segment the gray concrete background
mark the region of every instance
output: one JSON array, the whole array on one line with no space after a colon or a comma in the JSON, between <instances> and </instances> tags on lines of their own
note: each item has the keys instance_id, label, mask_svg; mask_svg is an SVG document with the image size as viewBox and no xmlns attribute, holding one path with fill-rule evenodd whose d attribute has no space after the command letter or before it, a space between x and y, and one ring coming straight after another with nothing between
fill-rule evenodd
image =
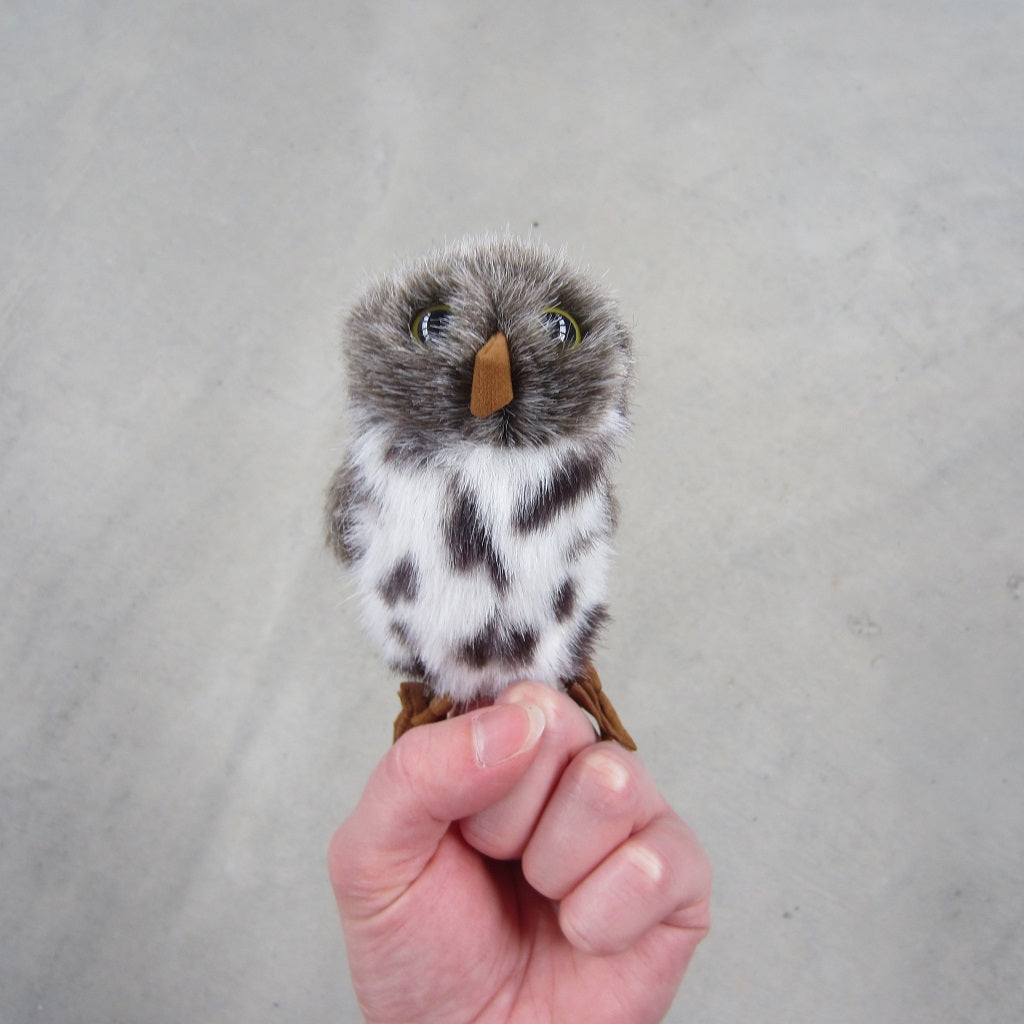
<instances>
[{"instance_id":1,"label":"gray concrete background","mask_svg":"<svg viewBox=\"0 0 1024 1024\"><path fill-rule=\"evenodd\" d=\"M668 1019L680 1022L1018 1022L1024 1005L1024 300L1024 7L996 0L640 4L528 2L502 9L462 2L9 2L0 4L0 326L0 656L4 699L0 722L0 1017L4 1022L356 1021L323 850L387 742L395 688L360 632L345 580L320 543L321 492L344 444L336 322L369 274L463 232L509 228L567 246L613 285L638 337L635 433L617 477L624 512L601 673L665 793L701 834L716 868L715 924Z\"/></svg>"}]
</instances>

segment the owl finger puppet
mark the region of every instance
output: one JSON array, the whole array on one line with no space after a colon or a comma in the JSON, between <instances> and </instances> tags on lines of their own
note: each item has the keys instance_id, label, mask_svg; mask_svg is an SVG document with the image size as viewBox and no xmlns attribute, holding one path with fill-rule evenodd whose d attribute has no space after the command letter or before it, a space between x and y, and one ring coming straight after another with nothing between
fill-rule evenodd
<instances>
[{"instance_id":1,"label":"owl finger puppet","mask_svg":"<svg viewBox=\"0 0 1024 1024\"><path fill-rule=\"evenodd\" d=\"M530 679L565 689L595 720L601 734L635 750L589 661L596 637L607 617L604 592L616 514L608 467L628 429L627 396L632 368L630 335L609 298L561 254L513 237L466 239L382 277L358 300L344 327L351 442L346 458L330 482L327 511L329 545L353 574L367 626L391 668L405 676L394 734L490 701L515 680Z\"/></svg>"}]
</instances>

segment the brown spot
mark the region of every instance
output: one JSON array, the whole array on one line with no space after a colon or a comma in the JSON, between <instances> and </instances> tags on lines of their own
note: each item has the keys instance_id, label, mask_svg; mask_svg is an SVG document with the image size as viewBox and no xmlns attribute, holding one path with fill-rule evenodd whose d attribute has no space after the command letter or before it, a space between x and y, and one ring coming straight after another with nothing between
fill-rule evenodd
<instances>
[{"instance_id":1,"label":"brown spot","mask_svg":"<svg viewBox=\"0 0 1024 1024\"><path fill-rule=\"evenodd\" d=\"M406 660L401 660L396 662L392 662L391 667L397 673L412 680L427 681L429 674L423 662L418 657Z\"/></svg>"},{"instance_id":2,"label":"brown spot","mask_svg":"<svg viewBox=\"0 0 1024 1024\"><path fill-rule=\"evenodd\" d=\"M389 634L404 647L411 649L413 645L408 625L400 620L396 619L389 622Z\"/></svg>"},{"instance_id":3,"label":"brown spot","mask_svg":"<svg viewBox=\"0 0 1024 1024\"><path fill-rule=\"evenodd\" d=\"M475 668L482 668L491 663L498 663L512 667L524 665L530 658L535 650L539 639L535 631L527 627L502 627L492 619L478 634L464 644L459 653L460 659Z\"/></svg>"},{"instance_id":4,"label":"brown spot","mask_svg":"<svg viewBox=\"0 0 1024 1024\"><path fill-rule=\"evenodd\" d=\"M560 623L566 621L572 614L576 605L576 587L572 580L567 578L556 591L553 601L553 608L556 620Z\"/></svg>"},{"instance_id":5,"label":"brown spot","mask_svg":"<svg viewBox=\"0 0 1024 1024\"><path fill-rule=\"evenodd\" d=\"M419 590L419 575L416 564L411 555L407 555L397 563L389 574L379 582L377 589L382 599L389 608L393 608L399 601L415 602Z\"/></svg>"},{"instance_id":6,"label":"brown spot","mask_svg":"<svg viewBox=\"0 0 1024 1024\"><path fill-rule=\"evenodd\" d=\"M566 551L566 558L569 563L574 563L594 548L600 539L599 535L592 533L586 534L578 534L570 543Z\"/></svg>"},{"instance_id":7,"label":"brown spot","mask_svg":"<svg viewBox=\"0 0 1024 1024\"><path fill-rule=\"evenodd\" d=\"M563 459L550 478L544 481L532 496L517 511L514 521L515 528L522 532L529 532L539 529L548 523L559 513L594 488L602 478L602 461L598 456L583 457L573 454Z\"/></svg>"},{"instance_id":8,"label":"brown spot","mask_svg":"<svg viewBox=\"0 0 1024 1024\"><path fill-rule=\"evenodd\" d=\"M486 567L497 590L502 593L507 587L509 582L507 571L496 551L479 509L472 496L466 490L460 490L456 496L452 511L447 523L446 538L453 566L459 572L469 572L481 565Z\"/></svg>"},{"instance_id":9,"label":"brown spot","mask_svg":"<svg viewBox=\"0 0 1024 1024\"><path fill-rule=\"evenodd\" d=\"M579 671L586 662L590 660L594 645L599 631L608 620L609 616L606 607L602 604L597 604L586 610L571 645L571 651L574 663Z\"/></svg>"},{"instance_id":10,"label":"brown spot","mask_svg":"<svg viewBox=\"0 0 1024 1024\"><path fill-rule=\"evenodd\" d=\"M357 539L357 522L359 511L372 502L372 492L361 472L352 462L346 460L333 476L328 489L326 508L327 541L338 559L344 564L360 561L366 552Z\"/></svg>"}]
</instances>

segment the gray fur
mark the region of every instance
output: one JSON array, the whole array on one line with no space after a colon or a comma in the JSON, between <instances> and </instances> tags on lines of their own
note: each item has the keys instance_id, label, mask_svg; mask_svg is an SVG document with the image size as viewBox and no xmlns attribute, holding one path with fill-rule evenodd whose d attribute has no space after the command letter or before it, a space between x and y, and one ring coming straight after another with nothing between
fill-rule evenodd
<instances>
[{"instance_id":1,"label":"gray fur","mask_svg":"<svg viewBox=\"0 0 1024 1024\"><path fill-rule=\"evenodd\" d=\"M384 422L401 429L395 440L395 456L427 457L440 446L463 440L496 445L542 445L558 438L586 438L598 415L612 403L624 410L631 369L630 337L612 302L564 256L539 245L508 236L461 243L401 267L374 283L352 310L345 327L350 410L361 425ZM506 332L511 350L515 399L509 409L481 421L468 413L474 355L484 340L498 328ZM408 325L417 311L436 303L445 303L454 310L444 342L432 348L411 339ZM585 339L577 348L564 352L551 342L540 313L552 304L565 309L577 318Z\"/></svg>"}]
</instances>

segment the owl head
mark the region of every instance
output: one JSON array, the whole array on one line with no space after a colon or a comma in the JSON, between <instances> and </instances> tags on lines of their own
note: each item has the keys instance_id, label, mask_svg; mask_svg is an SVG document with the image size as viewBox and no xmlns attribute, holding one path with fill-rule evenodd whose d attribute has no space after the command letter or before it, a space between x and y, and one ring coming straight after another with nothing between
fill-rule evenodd
<instances>
[{"instance_id":1,"label":"owl head","mask_svg":"<svg viewBox=\"0 0 1024 1024\"><path fill-rule=\"evenodd\" d=\"M375 282L355 305L344 327L350 410L359 426L385 428L399 451L418 458L464 442L506 448L542 446L563 439L616 441L626 427L626 404L632 364L630 335L609 297L563 255L538 244L508 236L465 239L399 268Z\"/></svg>"}]
</instances>

